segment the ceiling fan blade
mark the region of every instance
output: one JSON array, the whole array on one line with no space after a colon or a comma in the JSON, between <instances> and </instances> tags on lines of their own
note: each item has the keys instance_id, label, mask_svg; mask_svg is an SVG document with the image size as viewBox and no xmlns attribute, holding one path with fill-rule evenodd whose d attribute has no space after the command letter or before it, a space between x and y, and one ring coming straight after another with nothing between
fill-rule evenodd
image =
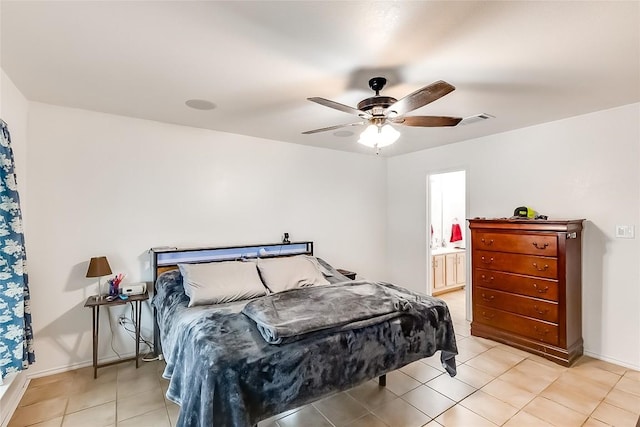
<instances>
[{"instance_id":1,"label":"ceiling fan blade","mask_svg":"<svg viewBox=\"0 0 640 427\"><path fill-rule=\"evenodd\" d=\"M318 104L344 112L356 115L366 119L372 118L371 114L343 104L323 98L317 97L307 98L307 99Z\"/></svg>"},{"instance_id":2,"label":"ceiling fan blade","mask_svg":"<svg viewBox=\"0 0 640 427\"><path fill-rule=\"evenodd\" d=\"M364 122L357 122L359 123L354 123L337 125L323 128L316 129L308 131L302 132L302 134L314 134L316 133L328 131L341 128L343 127L356 126L364 125L366 123Z\"/></svg>"},{"instance_id":3,"label":"ceiling fan blade","mask_svg":"<svg viewBox=\"0 0 640 427\"><path fill-rule=\"evenodd\" d=\"M394 112L398 115L402 115L426 105L438 99L455 90L455 87L448 83L440 80L418 90L400 99L390 106L385 111L385 115L389 115L389 113Z\"/></svg>"},{"instance_id":4,"label":"ceiling fan blade","mask_svg":"<svg viewBox=\"0 0 640 427\"><path fill-rule=\"evenodd\" d=\"M391 119L389 120L395 123L400 123L407 126L426 127L432 127L455 126L463 119L457 117L437 116L410 116L396 119Z\"/></svg>"}]
</instances>

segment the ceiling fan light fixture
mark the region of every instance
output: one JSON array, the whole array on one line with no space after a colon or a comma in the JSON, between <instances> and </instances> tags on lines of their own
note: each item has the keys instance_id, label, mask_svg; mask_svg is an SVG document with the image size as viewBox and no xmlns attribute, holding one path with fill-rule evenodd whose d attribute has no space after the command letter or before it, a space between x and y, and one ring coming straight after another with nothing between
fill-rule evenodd
<instances>
[{"instance_id":1,"label":"ceiling fan light fixture","mask_svg":"<svg viewBox=\"0 0 640 427\"><path fill-rule=\"evenodd\" d=\"M358 142L359 143L372 148L381 148L393 144L400 137L400 133L389 124L382 126L372 124L367 127L360 135Z\"/></svg>"}]
</instances>

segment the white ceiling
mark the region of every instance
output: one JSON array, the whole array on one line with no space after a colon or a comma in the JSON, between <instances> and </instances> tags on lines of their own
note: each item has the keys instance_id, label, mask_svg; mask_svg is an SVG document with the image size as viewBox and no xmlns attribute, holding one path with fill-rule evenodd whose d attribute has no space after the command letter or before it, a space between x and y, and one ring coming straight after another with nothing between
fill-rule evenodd
<instances>
[{"instance_id":1,"label":"white ceiling","mask_svg":"<svg viewBox=\"0 0 640 427\"><path fill-rule=\"evenodd\" d=\"M301 131L358 121L357 117L306 101L309 96L325 97L350 106L373 94L366 85L369 78L380 74L392 81L381 94L399 98L440 78L454 85L456 91L408 115L450 115L464 117L486 112L497 118L456 128L398 128L403 134L396 144L382 150L385 156L401 154L640 101L640 1L531 1L470 2L450 1L410 2L292 1L221 2L207 1L1 1L1 67L29 100L340 150L368 153L373 151L356 143L361 127L346 128L355 134L344 138L329 132L302 136ZM186 107L185 100L204 99L214 102L218 108L206 112Z\"/></svg>"}]
</instances>

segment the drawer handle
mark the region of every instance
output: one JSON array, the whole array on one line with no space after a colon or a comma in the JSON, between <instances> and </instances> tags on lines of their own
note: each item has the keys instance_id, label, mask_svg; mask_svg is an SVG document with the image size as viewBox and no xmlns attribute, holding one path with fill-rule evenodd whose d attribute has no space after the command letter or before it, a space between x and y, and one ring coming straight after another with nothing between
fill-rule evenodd
<instances>
[{"instance_id":1,"label":"drawer handle","mask_svg":"<svg viewBox=\"0 0 640 427\"><path fill-rule=\"evenodd\" d=\"M482 255L481 260L484 264L491 264L494 260L494 258L492 257L487 261L485 257L483 256Z\"/></svg>"},{"instance_id":2,"label":"drawer handle","mask_svg":"<svg viewBox=\"0 0 640 427\"><path fill-rule=\"evenodd\" d=\"M535 283L534 282L533 286L537 291L539 293L546 293L550 287L546 286L544 288L538 287L539 286Z\"/></svg>"},{"instance_id":3,"label":"drawer handle","mask_svg":"<svg viewBox=\"0 0 640 427\"><path fill-rule=\"evenodd\" d=\"M537 242L533 242L532 244L535 248L543 250L547 248L549 245L549 243L538 244Z\"/></svg>"},{"instance_id":4,"label":"drawer handle","mask_svg":"<svg viewBox=\"0 0 640 427\"><path fill-rule=\"evenodd\" d=\"M536 305L534 305L534 309L538 314L543 315L547 314L549 311L549 309L541 309Z\"/></svg>"},{"instance_id":5,"label":"drawer handle","mask_svg":"<svg viewBox=\"0 0 640 427\"><path fill-rule=\"evenodd\" d=\"M488 283L493 281L494 279L493 275L492 277L491 275L487 280L487 276L484 274L481 275L481 280L484 282Z\"/></svg>"},{"instance_id":6,"label":"drawer handle","mask_svg":"<svg viewBox=\"0 0 640 427\"><path fill-rule=\"evenodd\" d=\"M546 263L543 268L538 267L537 263L534 262L533 265L538 271L543 271L548 270L549 267Z\"/></svg>"},{"instance_id":7,"label":"drawer handle","mask_svg":"<svg viewBox=\"0 0 640 427\"><path fill-rule=\"evenodd\" d=\"M483 294L482 292L482 296L483 300L487 301L488 302L492 302L490 301L494 300L495 296L493 295L491 295L487 297L484 292Z\"/></svg>"},{"instance_id":8,"label":"drawer handle","mask_svg":"<svg viewBox=\"0 0 640 427\"><path fill-rule=\"evenodd\" d=\"M487 314L487 313L483 311L482 314L482 315L485 319L489 320L493 319L495 315L493 313Z\"/></svg>"},{"instance_id":9,"label":"drawer handle","mask_svg":"<svg viewBox=\"0 0 640 427\"><path fill-rule=\"evenodd\" d=\"M481 238L481 242L486 245L489 246L490 246L495 242L493 241L495 240L491 239L487 241L486 242L485 238Z\"/></svg>"}]
</instances>

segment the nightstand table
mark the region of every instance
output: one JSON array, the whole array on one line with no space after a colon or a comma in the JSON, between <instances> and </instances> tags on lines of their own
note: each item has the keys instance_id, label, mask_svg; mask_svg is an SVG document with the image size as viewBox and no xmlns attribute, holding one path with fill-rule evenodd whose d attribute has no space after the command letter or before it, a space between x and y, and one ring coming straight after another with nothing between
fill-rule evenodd
<instances>
[{"instance_id":1,"label":"nightstand table","mask_svg":"<svg viewBox=\"0 0 640 427\"><path fill-rule=\"evenodd\" d=\"M337 271L341 274L345 276L351 280L355 280L356 278L356 272L354 272L347 270L341 269L337 269Z\"/></svg>"},{"instance_id":2,"label":"nightstand table","mask_svg":"<svg viewBox=\"0 0 640 427\"><path fill-rule=\"evenodd\" d=\"M93 320L93 357L94 379L97 378L97 370L100 368L128 361L135 360L137 369L139 366L140 326L141 320L141 308L142 302L148 300L149 296L146 290L144 294L136 295L131 295L128 299L124 300L118 298L112 301L108 301L105 297L100 298L95 295L88 298L83 306L92 308ZM130 302L133 304L136 342L135 356L106 363L98 363L98 351L99 323L100 307L104 306L108 307L126 304Z\"/></svg>"}]
</instances>

